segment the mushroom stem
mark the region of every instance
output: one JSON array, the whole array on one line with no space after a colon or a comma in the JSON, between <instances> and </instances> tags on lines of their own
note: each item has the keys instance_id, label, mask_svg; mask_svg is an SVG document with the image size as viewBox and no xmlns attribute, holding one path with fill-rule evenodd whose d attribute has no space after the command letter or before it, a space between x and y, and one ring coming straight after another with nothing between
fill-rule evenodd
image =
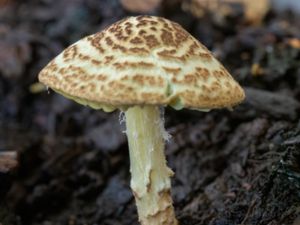
<instances>
[{"instance_id":1,"label":"mushroom stem","mask_svg":"<svg viewBox=\"0 0 300 225\"><path fill-rule=\"evenodd\" d=\"M130 108L125 112L126 118L127 135L128 139L130 155L131 187L135 198L140 221L142 225L177 225L178 221L176 220L174 210L170 193L171 185L170 177L174 174L172 170L167 167L164 152L164 142L163 135L165 131L164 128L159 107L155 106L136 106Z\"/></svg>"}]
</instances>

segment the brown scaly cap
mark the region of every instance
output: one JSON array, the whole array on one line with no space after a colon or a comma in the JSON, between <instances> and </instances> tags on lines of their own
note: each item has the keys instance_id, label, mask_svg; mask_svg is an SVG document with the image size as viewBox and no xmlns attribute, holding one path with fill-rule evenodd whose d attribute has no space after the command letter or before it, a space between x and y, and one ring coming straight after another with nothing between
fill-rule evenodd
<instances>
[{"instance_id":1,"label":"brown scaly cap","mask_svg":"<svg viewBox=\"0 0 300 225\"><path fill-rule=\"evenodd\" d=\"M139 16L124 19L112 25L101 32L91 35L80 40L66 49L46 66L39 74L39 80L51 88L83 104L91 105L100 104L110 106L112 110L116 108L137 105L170 105L177 109L186 107L196 109L208 109L234 106L242 101L245 96L243 90L227 71L212 55L207 49L179 25L166 19L152 16Z\"/></svg>"}]
</instances>

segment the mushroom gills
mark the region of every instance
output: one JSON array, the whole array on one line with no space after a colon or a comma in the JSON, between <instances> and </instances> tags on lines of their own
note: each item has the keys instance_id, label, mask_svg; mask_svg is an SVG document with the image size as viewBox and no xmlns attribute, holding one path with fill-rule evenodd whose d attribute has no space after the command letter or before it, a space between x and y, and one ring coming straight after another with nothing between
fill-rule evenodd
<instances>
[{"instance_id":1,"label":"mushroom gills","mask_svg":"<svg viewBox=\"0 0 300 225\"><path fill-rule=\"evenodd\" d=\"M117 109L118 108L122 110L122 111L126 111L130 106L123 105L123 106L116 107L112 105L88 100L83 98L77 97L72 96L62 91L56 89L52 89L56 92L60 94L69 99L73 100L78 103L82 105L91 107L92 108L97 110L101 109L106 112L111 112ZM171 103L167 104L176 110L180 110L184 108L184 105L180 97L175 97L169 102ZM195 108L192 110L195 110L204 112L208 112L212 109L204 109L206 108L200 109Z\"/></svg>"},{"instance_id":2,"label":"mushroom gills","mask_svg":"<svg viewBox=\"0 0 300 225\"><path fill-rule=\"evenodd\" d=\"M55 89L53 89L53 90L67 98L75 101L76 102L85 106L88 106L92 108L97 110L101 109L106 112L111 112L117 109L117 107L108 104L102 103L97 102L88 100L83 98L72 96L62 91Z\"/></svg>"},{"instance_id":3,"label":"mushroom gills","mask_svg":"<svg viewBox=\"0 0 300 225\"><path fill-rule=\"evenodd\" d=\"M180 110L184 108L184 105L180 97L177 96L175 97L170 101L169 105L176 110Z\"/></svg>"}]
</instances>

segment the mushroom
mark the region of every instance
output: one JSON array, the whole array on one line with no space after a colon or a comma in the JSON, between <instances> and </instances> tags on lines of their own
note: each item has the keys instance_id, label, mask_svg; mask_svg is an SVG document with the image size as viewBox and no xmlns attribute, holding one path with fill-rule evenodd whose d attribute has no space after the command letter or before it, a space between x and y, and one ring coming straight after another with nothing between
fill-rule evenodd
<instances>
[{"instance_id":1,"label":"mushroom","mask_svg":"<svg viewBox=\"0 0 300 225\"><path fill-rule=\"evenodd\" d=\"M109 112L119 109L125 111L126 123L126 131L128 139L130 156L131 188L136 201L140 224L148 225L171 225L178 224L175 215L170 193L171 185L170 177L174 174L171 169L167 167L164 152L164 140L168 136L163 124L163 114L160 108L164 106L170 106L177 110L184 108L206 111L216 108L231 107L241 102L244 98L244 91L221 64L217 61L207 49L178 24L160 17L150 16L138 16L124 19L112 25L101 32L85 37L66 49L47 65L39 74L39 81L57 92L81 104Z\"/></svg>"}]
</instances>

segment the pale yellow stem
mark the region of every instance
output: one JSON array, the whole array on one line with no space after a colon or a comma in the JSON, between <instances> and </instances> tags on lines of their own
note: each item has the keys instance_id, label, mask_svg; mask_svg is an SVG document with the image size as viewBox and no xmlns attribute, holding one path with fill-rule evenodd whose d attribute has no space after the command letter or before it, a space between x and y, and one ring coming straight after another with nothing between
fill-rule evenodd
<instances>
[{"instance_id":1,"label":"pale yellow stem","mask_svg":"<svg viewBox=\"0 0 300 225\"><path fill-rule=\"evenodd\" d=\"M163 141L164 130L163 121L161 117L159 108L155 106L144 106L142 107L137 106L129 108L125 113L126 117L127 136L129 144L130 154L131 187L134 194L140 221L142 225L177 225L178 223L175 217L174 209L172 203L172 199L170 194L171 184L170 178L173 174L172 170L167 167L164 152L164 139Z\"/></svg>"}]
</instances>

